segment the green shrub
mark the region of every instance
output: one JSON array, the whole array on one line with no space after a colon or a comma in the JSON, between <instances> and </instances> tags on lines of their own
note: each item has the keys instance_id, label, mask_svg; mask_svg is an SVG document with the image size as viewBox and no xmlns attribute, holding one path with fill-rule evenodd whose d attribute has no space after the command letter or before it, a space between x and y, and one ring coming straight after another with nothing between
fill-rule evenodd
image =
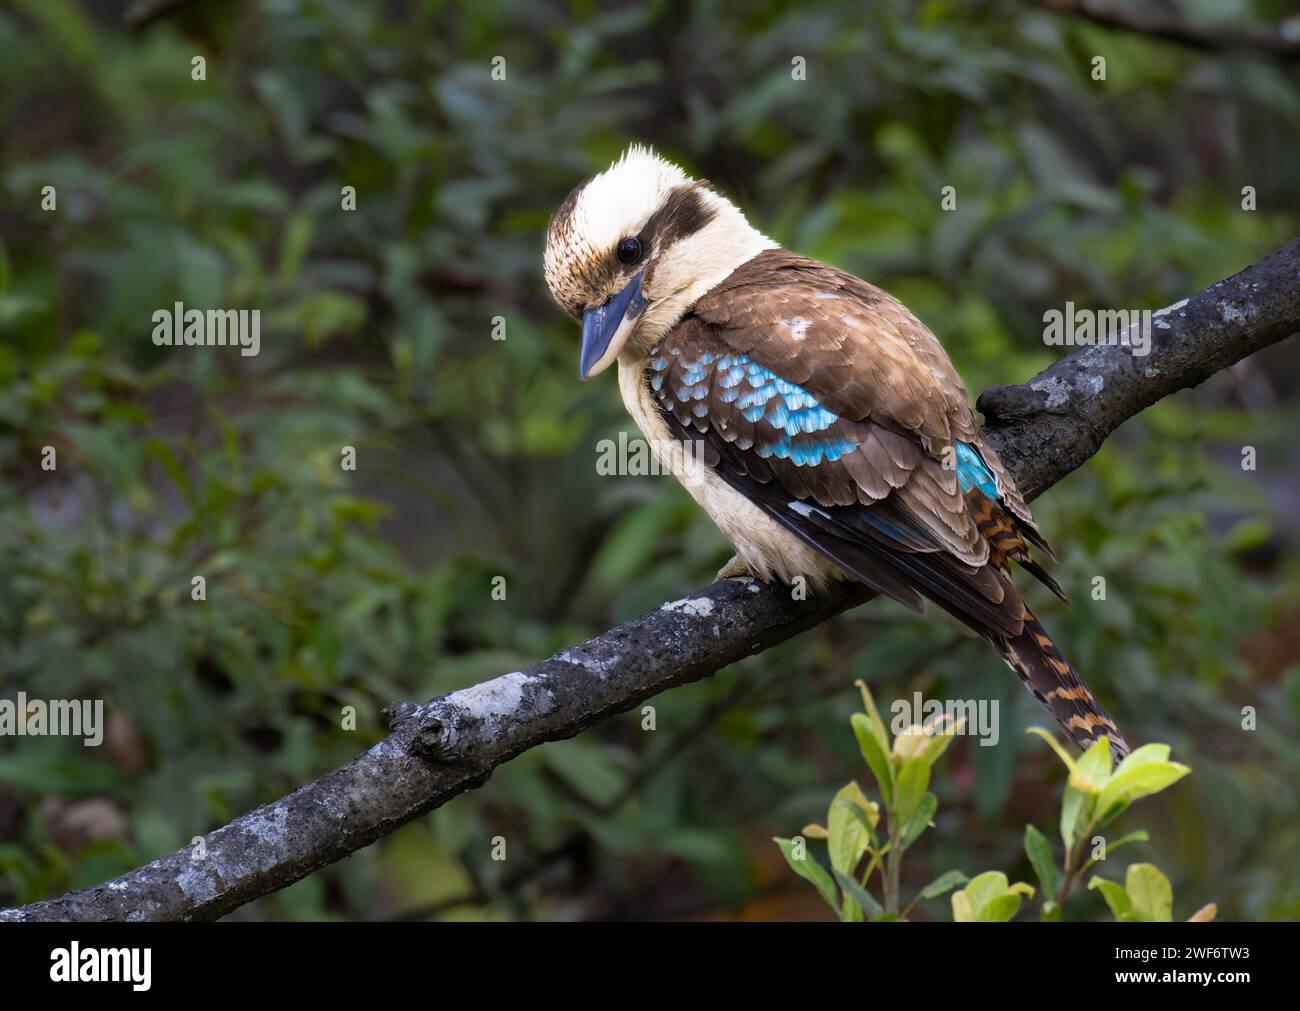
<instances>
[{"instance_id":1,"label":"green shrub","mask_svg":"<svg viewBox=\"0 0 1300 1011\"><path fill-rule=\"evenodd\" d=\"M1035 887L992 870L969 878L956 868L942 873L902 905L900 883L903 856L932 824L939 800L928 790L936 763L965 723L943 715L893 737L892 743L866 684L859 681L866 712L852 714L851 723L862 755L873 776L882 801L871 801L854 781L841 788L830 803L826 826L807 825L799 838L774 840L795 872L812 883L843 921L891 921L907 919L919 902L950 893L954 921L1008 921L1018 913L1024 900L1035 898ZM1122 815L1134 801L1159 793L1188 774L1188 767L1168 760L1170 748L1163 744L1142 745L1113 769L1108 741L1103 737L1075 760L1048 730L1032 727L1059 755L1069 774L1061 806L1060 829L1063 856L1058 867L1048 838L1032 824L1025 827L1024 847L1041 889L1041 919L1059 921L1066 901L1075 884L1098 862L1120 847L1149 838L1144 830L1133 831L1110 843L1099 832ZM1167 878L1151 863L1132 864L1123 886L1096 875L1087 887L1100 890L1117 920L1169 921L1172 917L1172 889ZM807 838L826 840L830 870L808 856ZM1213 919L1213 905L1202 908L1192 919ZM880 894L872 894L873 878Z\"/></svg>"}]
</instances>

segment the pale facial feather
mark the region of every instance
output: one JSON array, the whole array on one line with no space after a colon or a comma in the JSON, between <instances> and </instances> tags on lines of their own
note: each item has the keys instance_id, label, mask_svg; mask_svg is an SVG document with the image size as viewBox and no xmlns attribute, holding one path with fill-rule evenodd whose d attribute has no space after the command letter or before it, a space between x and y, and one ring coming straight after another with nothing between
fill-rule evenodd
<instances>
[{"instance_id":1,"label":"pale facial feather","mask_svg":"<svg viewBox=\"0 0 1300 1011\"><path fill-rule=\"evenodd\" d=\"M544 260L546 280L556 300L570 313L581 316L582 309L599 304L620 289L629 275L619 270L613 254L621 239L639 235L651 220L683 186L696 186L707 220L702 228L662 245L662 237L656 237L637 270L643 270L643 293L648 305L636 320L621 328L599 368L605 367L622 354L644 356L696 300L751 257L777 245L753 228L730 201L686 176L683 171L642 146L630 148L619 161L578 190L571 206L558 212L550 227Z\"/></svg>"}]
</instances>

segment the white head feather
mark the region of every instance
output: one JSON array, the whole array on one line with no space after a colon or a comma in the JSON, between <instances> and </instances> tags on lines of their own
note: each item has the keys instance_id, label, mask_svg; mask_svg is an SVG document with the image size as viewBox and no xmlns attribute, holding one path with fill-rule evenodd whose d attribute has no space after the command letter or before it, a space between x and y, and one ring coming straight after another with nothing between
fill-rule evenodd
<instances>
[{"instance_id":1,"label":"white head feather","mask_svg":"<svg viewBox=\"0 0 1300 1011\"><path fill-rule=\"evenodd\" d=\"M640 234L657 212L684 187L692 187L707 214L702 228L647 249L645 297L649 305L640 319L621 336L620 347L635 335L632 346L643 352L679 319L690 304L754 254L777 245L751 227L741 212L731 202L650 149L639 144L630 146L609 168L577 188L553 218L548 231L544 262L546 280L554 296L575 317L610 296L623 282L612 255L622 239Z\"/></svg>"}]
</instances>

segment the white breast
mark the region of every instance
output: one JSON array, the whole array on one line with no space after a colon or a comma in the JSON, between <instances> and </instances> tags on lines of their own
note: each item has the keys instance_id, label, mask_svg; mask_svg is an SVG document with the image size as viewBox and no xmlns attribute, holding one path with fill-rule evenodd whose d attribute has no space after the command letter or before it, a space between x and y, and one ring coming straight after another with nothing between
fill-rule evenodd
<instances>
[{"instance_id":1,"label":"white breast","mask_svg":"<svg viewBox=\"0 0 1300 1011\"><path fill-rule=\"evenodd\" d=\"M618 375L620 390L625 406L647 440L660 467L671 472L703 508L727 538L752 574L766 582L775 577L788 584L801 575L811 589L821 588L828 580L849 578L832 563L774 520L734 489L672 436L662 418L646 379L647 359L640 357L631 361L620 358Z\"/></svg>"}]
</instances>

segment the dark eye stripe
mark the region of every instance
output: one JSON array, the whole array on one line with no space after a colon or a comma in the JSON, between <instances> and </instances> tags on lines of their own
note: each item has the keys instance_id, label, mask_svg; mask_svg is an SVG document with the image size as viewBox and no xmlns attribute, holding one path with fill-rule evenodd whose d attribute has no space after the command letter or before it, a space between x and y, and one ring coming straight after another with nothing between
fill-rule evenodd
<instances>
[{"instance_id":1,"label":"dark eye stripe","mask_svg":"<svg viewBox=\"0 0 1300 1011\"><path fill-rule=\"evenodd\" d=\"M700 182L676 186L662 207L653 214L640 234L644 245L648 247L652 241L658 243L657 248L662 249L681 239L702 230L715 216L714 210L706 205L703 194L707 187Z\"/></svg>"}]
</instances>

